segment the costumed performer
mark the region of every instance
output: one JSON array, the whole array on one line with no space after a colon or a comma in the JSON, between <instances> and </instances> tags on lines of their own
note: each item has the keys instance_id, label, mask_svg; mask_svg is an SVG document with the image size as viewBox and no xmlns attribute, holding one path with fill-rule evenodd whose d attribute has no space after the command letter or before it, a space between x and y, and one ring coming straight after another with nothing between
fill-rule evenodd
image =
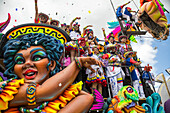
<instances>
[{"instance_id":1,"label":"costumed performer","mask_svg":"<svg viewBox=\"0 0 170 113\"><path fill-rule=\"evenodd\" d=\"M124 55L124 53L130 50L131 50L131 46L128 44L127 43L128 37L124 35L120 35L122 36L119 36L119 42L120 46L119 51L120 52L123 57Z\"/></svg>"},{"instance_id":2,"label":"costumed performer","mask_svg":"<svg viewBox=\"0 0 170 113\"><path fill-rule=\"evenodd\" d=\"M107 39L106 35L105 30L103 27L102 29L105 41L104 44L105 46L109 44L115 44L114 36L112 32L111 33L111 34L108 39Z\"/></svg>"},{"instance_id":3,"label":"costumed performer","mask_svg":"<svg viewBox=\"0 0 170 113\"><path fill-rule=\"evenodd\" d=\"M78 50L80 53L80 55L85 53L84 52L84 51L82 47L80 45L79 47L77 43L76 45L76 41L80 38L81 38L81 33L79 29L79 26L81 26L77 23L76 22L73 26L72 24L78 19L82 19L80 17L76 17L70 24L69 29L71 30L69 34L69 36L70 36L72 41L67 43L66 44L65 48L66 46L66 52L69 52L70 54L71 62L74 61L74 57L77 56L78 56Z\"/></svg>"},{"instance_id":4,"label":"costumed performer","mask_svg":"<svg viewBox=\"0 0 170 113\"><path fill-rule=\"evenodd\" d=\"M38 13L38 9L37 2L39 0L35 0L35 21L34 19L35 23L40 23L51 24L47 21L49 20L49 16L43 13Z\"/></svg>"},{"instance_id":5,"label":"costumed performer","mask_svg":"<svg viewBox=\"0 0 170 113\"><path fill-rule=\"evenodd\" d=\"M93 88L97 89L100 93L101 95L102 93L102 84L105 88L107 83L104 75L104 73L103 68L98 66L99 65L91 65L91 67L96 71L94 72L89 69L86 69L86 74L88 74L88 76L86 82L86 83L90 85L91 84L92 84L92 88ZM92 52L90 48L88 48L89 57L94 58L98 60L100 60L99 56L100 54L99 55L99 50L96 45L94 48L93 46L93 50ZM92 92L93 94L93 89Z\"/></svg>"},{"instance_id":6,"label":"costumed performer","mask_svg":"<svg viewBox=\"0 0 170 113\"><path fill-rule=\"evenodd\" d=\"M123 86L123 78L125 78L125 74L120 66L121 66L121 63L125 61L124 60L122 56L116 52L118 47L117 46L116 44L112 45L114 44L108 44L107 47L107 52L104 56L103 54L103 59L105 59L109 60L109 64L108 62L109 66L108 65L106 68L107 77L109 78L111 87L112 94L113 98ZM111 65L112 65L114 66L110 66Z\"/></svg>"},{"instance_id":7,"label":"costumed performer","mask_svg":"<svg viewBox=\"0 0 170 113\"><path fill-rule=\"evenodd\" d=\"M133 86L137 91L140 99L141 98L145 98L145 93L144 95L143 87L142 83L140 79L140 74L138 70L135 66L139 66L141 63L142 62L138 62L133 59L133 58L136 54L137 53L133 51L129 51L125 53L124 56L126 59L126 65L129 66L129 69L131 76L133 84Z\"/></svg>"}]
</instances>

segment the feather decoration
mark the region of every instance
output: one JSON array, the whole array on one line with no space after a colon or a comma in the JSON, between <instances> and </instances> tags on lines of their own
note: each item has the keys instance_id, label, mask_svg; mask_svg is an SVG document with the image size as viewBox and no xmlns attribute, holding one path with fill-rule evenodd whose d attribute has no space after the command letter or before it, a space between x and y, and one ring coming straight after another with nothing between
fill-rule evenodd
<instances>
[{"instance_id":1,"label":"feather decoration","mask_svg":"<svg viewBox=\"0 0 170 113\"><path fill-rule=\"evenodd\" d=\"M96 89L92 88L91 89L93 90L94 102L92 105L91 109L89 110L98 110L102 109L103 105L104 105L104 101L103 97Z\"/></svg>"},{"instance_id":2,"label":"feather decoration","mask_svg":"<svg viewBox=\"0 0 170 113\"><path fill-rule=\"evenodd\" d=\"M162 16L166 15L164 14L165 10L163 6L165 6L158 0L153 0L153 1L159 10Z\"/></svg>"},{"instance_id":3,"label":"feather decoration","mask_svg":"<svg viewBox=\"0 0 170 113\"><path fill-rule=\"evenodd\" d=\"M8 13L8 17L7 21L0 23L0 32L2 32L8 25L11 19L11 17L10 13Z\"/></svg>"}]
</instances>

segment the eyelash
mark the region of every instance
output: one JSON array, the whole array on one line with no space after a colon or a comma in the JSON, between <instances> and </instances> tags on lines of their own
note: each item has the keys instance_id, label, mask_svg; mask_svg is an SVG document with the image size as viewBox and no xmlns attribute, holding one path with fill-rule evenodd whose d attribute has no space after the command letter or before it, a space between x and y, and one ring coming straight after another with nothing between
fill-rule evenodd
<instances>
[{"instance_id":1,"label":"eyelash","mask_svg":"<svg viewBox=\"0 0 170 113\"><path fill-rule=\"evenodd\" d=\"M46 53L43 52L42 54L41 51L38 51L34 53L31 58L33 62L34 61L38 61L44 58L48 58L47 57ZM15 64L23 64L25 61L25 59L21 56L17 56L15 59ZM37 60L34 59L37 58L41 58ZM40 55L41 54L43 55ZM20 61L22 62L19 62Z\"/></svg>"},{"instance_id":2,"label":"eyelash","mask_svg":"<svg viewBox=\"0 0 170 113\"><path fill-rule=\"evenodd\" d=\"M42 58L40 60L47 57L46 55L47 54L43 52L43 55L39 55L39 53L42 51L37 51L39 52L35 52L32 56L32 60L34 61L36 57L38 58ZM38 59L38 61L39 61L39 60Z\"/></svg>"}]
</instances>

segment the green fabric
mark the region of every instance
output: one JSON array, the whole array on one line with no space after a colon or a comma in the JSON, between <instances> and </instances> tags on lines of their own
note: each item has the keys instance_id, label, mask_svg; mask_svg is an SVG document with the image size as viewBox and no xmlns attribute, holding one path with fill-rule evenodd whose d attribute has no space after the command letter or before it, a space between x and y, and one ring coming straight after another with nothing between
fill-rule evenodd
<instances>
[{"instance_id":1,"label":"green fabric","mask_svg":"<svg viewBox=\"0 0 170 113\"><path fill-rule=\"evenodd\" d=\"M0 41L3 35L3 33L0 33Z\"/></svg>"}]
</instances>

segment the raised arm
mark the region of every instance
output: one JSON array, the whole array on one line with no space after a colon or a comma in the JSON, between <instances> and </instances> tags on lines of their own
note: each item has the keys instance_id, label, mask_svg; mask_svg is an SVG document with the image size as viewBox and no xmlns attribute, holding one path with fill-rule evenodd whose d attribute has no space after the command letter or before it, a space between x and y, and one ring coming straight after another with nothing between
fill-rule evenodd
<instances>
[{"instance_id":1,"label":"raised arm","mask_svg":"<svg viewBox=\"0 0 170 113\"><path fill-rule=\"evenodd\" d=\"M106 39L107 41L106 32L105 34L105 29L103 27L102 29L105 41Z\"/></svg>"},{"instance_id":2,"label":"raised arm","mask_svg":"<svg viewBox=\"0 0 170 113\"><path fill-rule=\"evenodd\" d=\"M39 17L38 16L38 11L37 0L35 0L35 22L37 23Z\"/></svg>"},{"instance_id":3,"label":"raised arm","mask_svg":"<svg viewBox=\"0 0 170 113\"><path fill-rule=\"evenodd\" d=\"M96 39L97 39L96 35L94 38L95 45L98 45L98 43Z\"/></svg>"},{"instance_id":4,"label":"raised arm","mask_svg":"<svg viewBox=\"0 0 170 113\"><path fill-rule=\"evenodd\" d=\"M85 32L88 27L94 27L91 25L87 25L87 26L83 28L83 35L84 37Z\"/></svg>"},{"instance_id":5,"label":"raised arm","mask_svg":"<svg viewBox=\"0 0 170 113\"><path fill-rule=\"evenodd\" d=\"M36 102L38 103L46 101L50 101L56 99L59 95L63 93L65 89L69 87L73 82L75 79L77 75L80 70L77 66L75 61L74 61L66 68L62 71L56 74L52 77L48 79L41 85L37 86L36 91ZM22 86L21 86L17 94L16 94L14 99L10 102L9 106L12 107L23 106L29 104L27 103L26 94L26 90L29 84L27 83L26 83ZM104 64L96 59L89 57L80 57L82 58L78 58L80 62L81 65L87 68L92 69L91 66L95 64L100 66ZM93 69L92 71L94 71Z\"/></svg>"},{"instance_id":6,"label":"raised arm","mask_svg":"<svg viewBox=\"0 0 170 113\"><path fill-rule=\"evenodd\" d=\"M122 8L130 3L130 1L126 3L121 6Z\"/></svg>"},{"instance_id":7,"label":"raised arm","mask_svg":"<svg viewBox=\"0 0 170 113\"><path fill-rule=\"evenodd\" d=\"M73 29L73 24L77 19L81 19L81 17L77 17L73 19L70 24L69 29Z\"/></svg>"},{"instance_id":8,"label":"raised arm","mask_svg":"<svg viewBox=\"0 0 170 113\"><path fill-rule=\"evenodd\" d=\"M88 54L91 54L92 53L90 47L88 47Z\"/></svg>"}]
</instances>

